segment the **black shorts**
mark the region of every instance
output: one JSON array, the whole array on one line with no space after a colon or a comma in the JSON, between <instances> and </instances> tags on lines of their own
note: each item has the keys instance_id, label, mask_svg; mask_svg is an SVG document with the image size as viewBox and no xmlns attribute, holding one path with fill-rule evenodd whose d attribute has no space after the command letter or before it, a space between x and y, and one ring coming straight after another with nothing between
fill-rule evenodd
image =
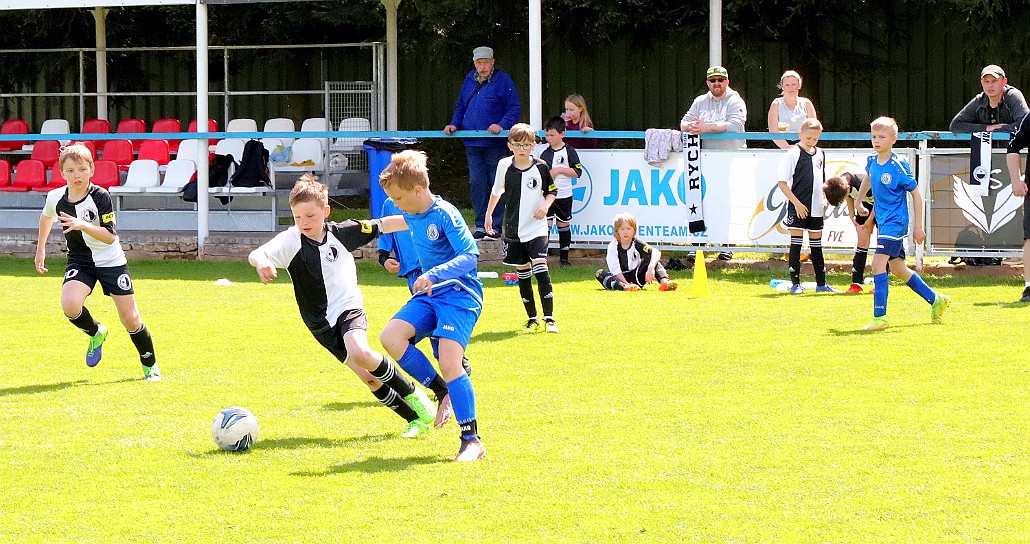
<instances>
[{"instance_id":1,"label":"black shorts","mask_svg":"<svg viewBox=\"0 0 1030 544\"><path fill-rule=\"evenodd\" d=\"M505 238L502 239L503 258L501 263L511 266L519 266L531 264L532 260L546 259L547 255L548 236L542 236L526 242Z\"/></svg>"},{"instance_id":2,"label":"black shorts","mask_svg":"<svg viewBox=\"0 0 1030 544\"><path fill-rule=\"evenodd\" d=\"M864 225L868 219L869 219L870 215L861 215L856 212L855 217L856 222L860 225ZM861 202L860 205L865 209L871 213L873 208L872 205L866 202ZM874 217L872 225L875 226L876 224L875 219Z\"/></svg>"},{"instance_id":3,"label":"black shorts","mask_svg":"<svg viewBox=\"0 0 1030 544\"><path fill-rule=\"evenodd\" d=\"M1024 240L1030 239L1030 197L1024 198L1023 210L1024 214L1023 218L1023 222Z\"/></svg>"},{"instance_id":4,"label":"black shorts","mask_svg":"<svg viewBox=\"0 0 1030 544\"><path fill-rule=\"evenodd\" d=\"M787 214L783 222L784 227L790 229L800 229L812 232L819 232L823 231L824 221L823 217L814 217L810 215L803 219L799 218L793 206L788 206Z\"/></svg>"},{"instance_id":5,"label":"black shorts","mask_svg":"<svg viewBox=\"0 0 1030 544\"><path fill-rule=\"evenodd\" d=\"M344 335L351 330L367 330L368 326L367 317L363 309L351 309L342 313L334 326L326 326L320 329L312 329L311 333L321 345L334 355L341 362L345 362L348 354L344 340Z\"/></svg>"},{"instance_id":6,"label":"black shorts","mask_svg":"<svg viewBox=\"0 0 1030 544\"><path fill-rule=\"evenodd\" d=\"M573 200L572 196L556 199L550 206L547 219L551 220L555 220L566 223L572 221L572 212Z\"/></svg>"},{"instance_id":7,"label":"black shorts","mask_svg":"<svg viewBox=\"0 0 1030 544\"><path fill-rule=\"evenodd\" d=\"M134 291L127 264L110 267L97 267L91 264L85 264L68 262L64 278L64 283L71 281L78 281L88 286L92 291L98 281L102 287L103 293L108 296L115 295L133 295Z\"/></svg>"}]
</instances>

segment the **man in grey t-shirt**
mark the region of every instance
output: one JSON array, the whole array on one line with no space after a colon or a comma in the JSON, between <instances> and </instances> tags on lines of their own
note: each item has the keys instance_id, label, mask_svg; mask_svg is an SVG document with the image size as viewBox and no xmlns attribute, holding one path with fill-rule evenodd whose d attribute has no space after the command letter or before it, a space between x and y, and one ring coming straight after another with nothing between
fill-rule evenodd
<instances>
[{"instance_id":1,"label":"man in grey t-shirt","mask_svg":"<svg viewBox=\"0 0 1030 544\"><path fill-rule=\"evenodd\" d=\"M724 132L744 132L747 113L746 104L737 92L729 87L728 71L723 66L712 66L707 70L706 77L709 92L695 98L688 111L681 120L681 130L697 134ZM702 139L702 148L707 149L737 149L746 148L746 140Z\"/></svg>"}]
</instances>

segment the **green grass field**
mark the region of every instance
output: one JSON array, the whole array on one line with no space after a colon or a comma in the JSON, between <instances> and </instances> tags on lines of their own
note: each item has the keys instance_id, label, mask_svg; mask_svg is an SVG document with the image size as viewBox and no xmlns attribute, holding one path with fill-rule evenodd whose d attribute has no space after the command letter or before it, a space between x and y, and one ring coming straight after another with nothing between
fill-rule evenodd
<instances>
[{"instance_id":1,"label":"green grass field","mask_svg":"<svg viewBox=\"0 0 1030 544\"><path fill-rule=\"evenodd\" d=\"M1013 303L1021 289L1013 279L931 277L926 281L954 297L943 326L929 324L929 306L897 281L891 285L890 328L875 334L855 330L871 318L872 296L780 295L768 287L769 274L738 268L709 272L711 297L691 300L689 275L676 293L601 291L588 265L553 272L560 335L518 333L524 314L515 288L486 279L486 306L470 347L480 429L489 456L471 465L451 462L459 441L454 423L414 441L397 437L403 423L311 338L299 319L288 278L263 286L246 262L131 262L137 300L154 337L164 381L144 383L135 350L99 288L86 304L112 330L100 366L89 370L83 362L87 338L65 320L58 305L63 261L49 259L50 274L38 277L27 259L0 258L0 288L5 326L0 342L4 365L0 388L0 541L9 542L665 542L1024 542L1030 532L1030 457L1027 447L1030 377L1022 336L1029 308ZM407 298L403 283L371 263L358 263L375 348L382 326ZM212 420L221 407L249 407L261 423L260 437L251 451L240 455L218 452L209 434ZM847 276L834 273L830 282L846 286ZM229 288L213 284L223 276L236 283Z\"/></svg>"}]
</instances>

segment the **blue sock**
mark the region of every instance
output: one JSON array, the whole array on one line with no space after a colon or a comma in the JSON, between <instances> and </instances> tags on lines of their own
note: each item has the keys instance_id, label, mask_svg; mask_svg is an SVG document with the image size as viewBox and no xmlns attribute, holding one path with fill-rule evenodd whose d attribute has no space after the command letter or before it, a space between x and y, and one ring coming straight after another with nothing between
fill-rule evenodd
<instances>
[{"instance_id":1,"label":"blue sock","mask_svg":"<svg viewBox=\"0 0 1030 544\"><path fill-rule=\"evenodd\" d=\"M888 274L885 272L873 276L875 292L874 295L874 317L881 317L886 315L888 293L889 283Z\"/></svg>"},{"instance_id":2,"label":"blue sock","mask_svg":"<svg viewBox=\"0 0 1030 544\"><path fill-rule=\"evenodd\" d=\"M409 344L403 356L397 360L397 364L406 372L420 382L422 385L427 387L438 374L429 360L416 346Z\"/></svg>"},{"instance_id":3,"label":"blue sock","mask_svg":"<svg viewBox=\"0 0 1030 544\"><path fill-rule=\"evenodd\" d=\"M448 388L451 402L456 421L460 425L476 420L474 393L471 380L467 375L463 374L460 377L448 383ZM473 434L467 436L463 434L461 438L472 438L477 435Z\"/></svg>"},{"instance_id":4,"label":"blue sock","mask_svg":"<svg viewBox=\"0 0 1030 544\"><path fill-rule=\"evenodd\" d=\"M936 292L925 283L918 274L913 273L912 277L906 283L909 287L923 298L928 303L932 305L936 297Z\"/></svg>"}]
</instances>

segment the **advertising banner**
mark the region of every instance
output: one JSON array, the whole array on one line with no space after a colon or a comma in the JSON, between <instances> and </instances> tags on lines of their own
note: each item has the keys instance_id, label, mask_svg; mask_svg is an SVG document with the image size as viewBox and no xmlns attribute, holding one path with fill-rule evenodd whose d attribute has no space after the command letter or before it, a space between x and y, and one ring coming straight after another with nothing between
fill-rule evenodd
<instances>
[{"instance_id":1,"label":"advertising banner","mask_svg":"<svg viewBox=\"0 0 1030 544\"><path fill-rule=\"evenodd\" d=\"M1003 151L992 153L986 196L981 196L976 188L969 185L970 173L970 156L967 151L959 152L938 152L930 155L930 170L928 198L930 202L928 237L930 250L1019 250L1023 244L1023 197L1014 197Z\"/></svg>"},{"instance_id":2,"label":"advertising banner","mask_svg":"<svg viewBox=\"0 0 1030 544\"><path fill-rule=\"evenodd\" d=\"M701 151L703 217L706 231L689 233L688 224L690 216L682 153L671 153L668 159L656 167L645 161L643 150L578 150L584 171L582 176L574 182L572 236L574 242L609 242L613 236L613 218L617 213L630 212L637 218L640 238L659 246L693 243L747 247L785 247L789 245L789 234L781 223L786 214L787 200L777 186L781 161L786 154L780 150L755 149L735 151ZM833 248L854 248L855 231L848 216L846 204L826 210L823 246ZM864 173L866 158L872 150L825 150L827 178L845 172ZM898 154L915 166L915 150L899 149Z\"/></svg>"}]
</instances>

